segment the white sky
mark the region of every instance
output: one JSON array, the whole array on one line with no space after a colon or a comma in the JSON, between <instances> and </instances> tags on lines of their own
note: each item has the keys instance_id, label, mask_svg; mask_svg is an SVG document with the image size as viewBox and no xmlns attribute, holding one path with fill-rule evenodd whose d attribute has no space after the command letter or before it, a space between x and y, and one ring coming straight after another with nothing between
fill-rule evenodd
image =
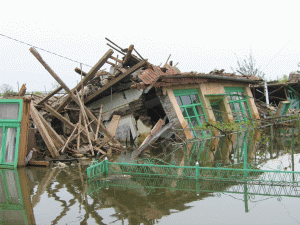
<instances>
[{"instance_id":1,"label":"white sky","mask_svg":"<svg viewBox=\"0 0 300 225\"><path fill-rule=\"evenodd\" d=\"M109 48L105 36L124 48L128 48L133 43L138 52L151 63L157 65L165 62L170 54L174 63L179 62L178 67L182 72L196 71L208 73L215 69L223 69L227 72L232 72L231 67L236 67L237 56L241 58L249 54L251 48L258 66L266 73L267 80L274 80L297 70L300 61L299 22L299 1L242 1L206 1L162 1L117 1L64 1L15 1L11 0L1 2L0 27L0 33L19 40L92 66L98 61ZM17 81L20 85L26 83L27 91L50 91L52 84L57 83L52 77L40 64L30 52L28 46L0 36L0 70L1 84L9 84L17 91ZM73 88L81 78L73 71L79 64L42 51L38 50L44 59L55 72L62 78L69 87ZM88 72L90 68L83 65L84 71ZM115 51L114 56L121 55Z\"/></svg>"}]
</instances>

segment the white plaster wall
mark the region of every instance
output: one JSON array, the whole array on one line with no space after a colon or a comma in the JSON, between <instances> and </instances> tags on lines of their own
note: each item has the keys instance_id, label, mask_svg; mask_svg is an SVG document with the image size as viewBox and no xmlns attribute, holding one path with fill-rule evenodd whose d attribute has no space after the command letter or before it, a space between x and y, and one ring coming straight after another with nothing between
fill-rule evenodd
<instances>
[{"instance_id":1,"label":"white plaster wall","mask_svg":"<svg viewBox=\"0 0 300 225\"><path fill-rule=\"evenodd\" d=\"M122 117L119 123L119 125L117 129L115 137L118 141L125 142L127 137L127 140L130 140L130 135L129 130L130 128L133 138L134 138L138 135L136 127L136 122L133 116L131 115L127 115L129 116Z\"/></svg>"},{"instance_id":2,"label":"white plaster wall","mask_svg":"<svg viewBox=\"0 0 300 225\"><path fill-rule=\"evenodd\" d=\"M102 118L104 120L108 120L110 115L110 112L118 109L119 108L126 106L131 102L138 99L142 95L143 91L143 90L134 89L131 89L124 91L126 98L125 100L123 93L116 93L111 96L111 95L108 96L98 100L90 104L88 104L88 108L93 109L99 108L102 104L103 105Z\"/></svg>"}]
</instances>

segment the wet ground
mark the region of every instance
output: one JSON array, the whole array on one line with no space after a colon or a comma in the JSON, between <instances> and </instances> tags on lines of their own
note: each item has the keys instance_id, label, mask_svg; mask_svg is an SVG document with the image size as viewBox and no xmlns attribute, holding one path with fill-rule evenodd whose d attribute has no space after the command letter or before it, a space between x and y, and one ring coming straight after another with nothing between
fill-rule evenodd
<instances>
[{"instance_id":1,"label":"wet ground","mask_svg":"<svg viewBox=\"0 0 300 225\"><path fill-rule=\"evenodd\" d=\"M300 223L300 188L297 183L271 185L267 183L237 182L226 182L202 180L196 184L195 180L121 176L116 175L88 182L86 170L89 162L83 160L79 163L65 164L54 164L51 168L29 167L13 170L4 169L0 170L0 223L7 224L296 224ZM218 166L243 168L245 161L251 168L288 171L300 171L300 150L297 130L279 129L272 136L268 132L252 133L242 133L234 137L197 142L183 146L177 145L163 144L164 151L152 151L150 157L154 157L176 165L194 165L197 161L202 166ZM128 154L124 154L113 160L128 160ZM245 151L247 156L244 162Z\"/></svg>"}]
</instances>

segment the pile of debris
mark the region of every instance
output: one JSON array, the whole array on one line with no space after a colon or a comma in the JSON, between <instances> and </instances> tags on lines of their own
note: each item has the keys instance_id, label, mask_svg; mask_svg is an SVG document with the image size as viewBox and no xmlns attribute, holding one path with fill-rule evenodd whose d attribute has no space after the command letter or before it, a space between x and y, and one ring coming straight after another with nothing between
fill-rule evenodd
<instances>
[{"instance_id":1,"label":"pile of debris","mask_svg":"<svg viewBox=\"0 0 300 225\"><path fill-rule=\"evenodd\" d=\"M89 109L86 104L116 89L120 91L127 89L141 81L139 78L143 71L155 69L159 68L150 64L135 50L133 45L130 45L128 49L123 49L108 39L107 40L114 44L117 48L109 44L110 47L124 56L122 60L117 57L112 56L113 50L109 49L90 71L87 73L76 67L74 71L81 75L82 79L73 89L69 88L41 57L37 50L32 47L30 51L59 84L59 87L47 95L32 95L30 114L32 119L30 128L37 128L38 133L43 141L34 150L37 148L40 154L33 154L35 158L39 158L52 160L69 158L71 156L77 158L85 155L96 156L122 151L125 148L114 137L121 117L122 111L115 113L111 116L109 125L105 127L102 120L102 110L103 106L98 106L99 110ZM106 63L112 65L109 72L99 69ZM60 97L55 94L63 90L67 93ZM138 56L133 55L134 50ZM163 125L161 120L158 122Z\"/></svg>"}]
</instances>

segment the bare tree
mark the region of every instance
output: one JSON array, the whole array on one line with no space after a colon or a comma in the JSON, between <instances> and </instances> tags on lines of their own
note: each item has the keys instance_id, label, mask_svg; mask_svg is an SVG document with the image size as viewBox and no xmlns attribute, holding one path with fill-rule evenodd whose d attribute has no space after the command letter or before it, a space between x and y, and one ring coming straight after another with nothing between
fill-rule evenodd
<instances>
[{"instance_id":1,"label":"bare tree","mask_svg":"<svg viewBox=\"0 0 300 225\"><path fill-rule=\"evenodd\" d=\"M249 76L249 75L253 75L263 79L265 79L265 73L260 70L257 65L252 53L252 51L250 51L249 56L245 56L245 57L243 60L239 58L237 59L238 68L235 69L231 68L234 71L242 75Z\"/></svg>"},{"instance_id":2,"label":"bare tree","mask_svg":"<svg viewBox=\"0 0 300 225\"><path fill-rule=\"evenodd\" d=\"M2 84L0 87L0 93L1 93L5 95L6 94L13 93L14 91L13 92L13 87L7 84Z\"/></svg>"}]
</instances>

